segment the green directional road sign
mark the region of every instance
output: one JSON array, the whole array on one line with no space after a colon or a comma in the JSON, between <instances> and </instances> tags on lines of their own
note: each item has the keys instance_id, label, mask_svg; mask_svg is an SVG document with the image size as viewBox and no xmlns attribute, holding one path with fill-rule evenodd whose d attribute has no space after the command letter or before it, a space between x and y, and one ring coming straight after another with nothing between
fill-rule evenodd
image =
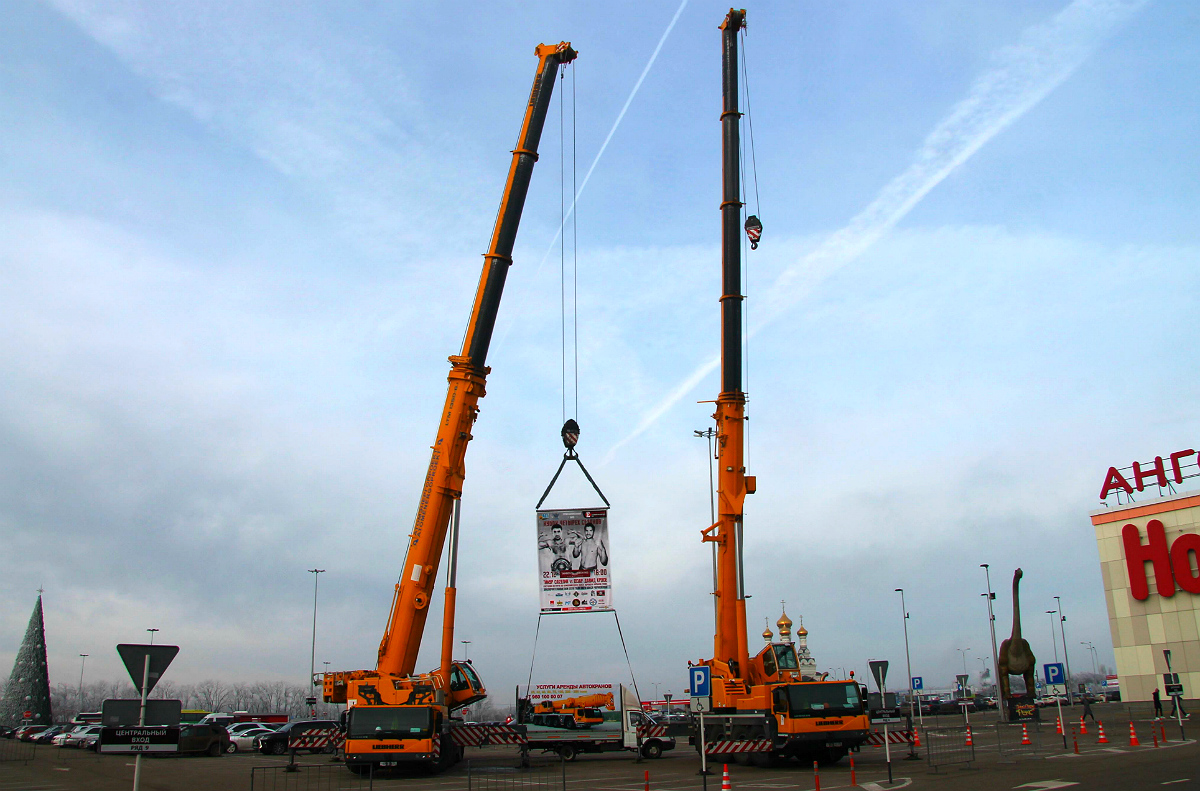
<instances>
[{"instance_id":1,"label":"green directional road sign","mask_svg":"<svg viewBox=\"0 0 1200 791\"><path fill-rule=\"evenodd\" d=\"M136 689L141 694L146 657L149 657L148 683L144 694L149 694L179 651L179 647L170 645L128 644L118 644L117 649L130 675Z\"/></svg>"}]
</instances>

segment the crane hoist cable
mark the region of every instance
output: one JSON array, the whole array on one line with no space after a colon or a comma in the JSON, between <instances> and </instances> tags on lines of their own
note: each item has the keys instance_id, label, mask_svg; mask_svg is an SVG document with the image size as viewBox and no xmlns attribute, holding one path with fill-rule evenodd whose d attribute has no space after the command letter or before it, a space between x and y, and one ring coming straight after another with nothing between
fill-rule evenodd
<instances>
[{"instance_id":1,"label":"crane hoist cable","mask_svg":"<svg viewBox=\"0 0 1200 791\"><path fill-rule=\"evenodd\" d=\"M751 160L755 197L755 213L750 215L746 218L744 226L752 250L756 250L762 233L762 225L759 216L761 212L758 183L750 95L748 70L746 62L747 39L746 28L740 31L741 44L740 53L742 64L741 74L743 90L746 98L746 111L745 115L749 137ZM743 173L742 188L744 194L746 181ZM744 166L744 156L739 159Z\"/></svg>"},{"instance_id":2,"label":"crane hoist cable","mask_svg":"<svg viewBox=\"0 0 1200 791\"><path fill-rule=\"evenodd\" d=\"M578 261L577 184L576 109L575 72L572 68L571 98L572 102L570 122L572 130L570 155L572 199L570 203L572 262L570 306L571 320L570 334L572 343L571 366L568 365L568 307L566 260L566 228L568 205L566 198L567 181L565 175L566 146L565 141L565 90L559 90L560 120L560 230L559 238L560 254L560 320L562 419L567 421L569 394L573 395L574 409L571 416L577 419L579 407L578 342ZM573 369L572 387L569 391L567 384L569 367ZM565 81L566 68L560 70L560 80Z\"/></svg>"},{"instance_id":3,"label":"crane hoist cable","mask_svg":"<svg viewBox=\"0 0 1200 791\"><path fill-rule=\"evenodd\" d=\"M750 161L755 197L755 213L745 217L744 227L750 250L757 250L763 228L760 218L761 208L757 175L756 157L747 61L747 28L743 27L739 32L741 43L739 50L741 65L739 76L746 106L744 117L748 135L739 136L739 143L742 148L739 164L744 170L746 137L749 138ZM746 393L750 391L750 300L750 257L744 248L742 259L745 263L742 268L744 304L742 313L743 323L743 361ZM745 453L747 465L750 454L750 423L747 397L747 411L744 431ZM745 173L743 169L741 183L743 214L748 201Z\"/></svg>"},{"instance_id":4,"label":"crane hoist cable","mask_svg":"<svg viewBox=\"0 0 1200 791\"><path fill-rule=\"evenodd\" d=\"M559 90L560 120L560 328L562 403L563 424L560 433L566 451L557 469L534 509L540 510L569 462L575 462L606 507L611 507L611 503L587 470L575 449L581 433L577 419L579 414L578 277L578 198L576 84L575 69L572 69L571 104L570 120L571 130L570 150L572 199L569 203L571 219L571 262L570 317L568 311L566 231L568 204L566 197L566 138L565 90ZM635 694L641 699L627 646L617 611L612 611ZM536 653L543 613L539 612L532 649L527 688L531 685L536 663ZM573 416L568 417L569 394L573 397ZM568 318L570 325L570 359L568 359ZM568 368L571 372L572 386L568 391ZM565 80L565 69L559 75L560 80Z\"/></svg>"}]
</instances>

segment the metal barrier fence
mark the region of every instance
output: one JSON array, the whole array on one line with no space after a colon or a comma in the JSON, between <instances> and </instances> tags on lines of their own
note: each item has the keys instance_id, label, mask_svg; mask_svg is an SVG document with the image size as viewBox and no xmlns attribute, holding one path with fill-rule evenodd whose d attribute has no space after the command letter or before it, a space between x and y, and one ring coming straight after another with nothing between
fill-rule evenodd
<instances>
[{"instance_id":1,"label":"metal barrier fence","mask_svg":"<svg viewBox=\"0 0 1200 791\"><path fill-rule=\"evenodd\" d=\"M968 744L968 728L963 726L953 727L929 727L919 729L921 743L926 752L928 765L935 771L941 766L962 763L969 764L975 760L975 749L973 744Z\"/></svg>"},{"instance_id":2,"label":"metal barrier fence","mask_svg":"<svg viewBox=\"0 0 1200 791\"><path fill-rule=\"evenodd\" d=\"M999 754L1006 758L1041 757L1048 753L1061 752L1063 748L1063 736L1058 734L1054 728L1037 721L1028 722L998 722L993 726ZM1027 737L1029 744L1023 744Z\"/></svg>"},{"instance_id":3,"label":"metal barrier fence","mask_svg":"<svg viewBox=\"0 0 1200 791\"><path fill-rule=\"evenodd\" d=\"M369 767L366 773L361 775L351 772L343 764L298 764L261 766L251 768L250 791L371 791L375 785L373 767Z\"/></svg>"},{"instance_id":4,"label":"metal barrier fence","mask_svg":"<svg viewBox=\"0 0 1200 791\"><path fill-rule=\"evenodd\" d=\"M11 762L20 761L24 763L34 759L36 754L36 746L31 742L24 742L14 739L0 739L0 762Z\"/></svg>"},{"instance_id":5,"label":"metal barrier fence","mask_svg":"<svg viewBox=\"0 0 1200 791\"><path fill-rule=\"evenodd\" d=\"M541 761L531 758L528 767L519 767L488 765L467 761L466 791L566 791L566 762L560 759Z\"/></svg>"}]
</instances>

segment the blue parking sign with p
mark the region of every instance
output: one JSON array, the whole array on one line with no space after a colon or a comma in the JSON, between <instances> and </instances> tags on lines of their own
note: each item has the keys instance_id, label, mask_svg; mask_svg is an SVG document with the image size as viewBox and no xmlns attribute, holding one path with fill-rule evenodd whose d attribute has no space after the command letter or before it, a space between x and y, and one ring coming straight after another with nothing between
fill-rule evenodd
<instances>
[{"instance_id":1,"label":"blue parking sign with p","mask_svg":"<svg viewBox=\"0 0 1200 791\"><path fill-rule=\"evenodd\" d=\"M912 677L911 682L911 688L914 690L923 690L923 677Z\"/></svg>"},{"instance_id":2,"label":"blue parking sign with p","mask_svg":"<svg viewBox=\"0 0 1200 791\"><path fill-rule=\"evenodd\" d=\"M1044 666L1044 676L1047 684L1066 684L1066 679L1064 663L1046 663Z\"/></svg>"},{"instance_id":3,"label":"blue parking sign with p","mask_svg":"<svg viewBox=\"0 0 1200 791\"><path fill-rule=\"evenodd\" d=\"M711 696L711 669L707 666L696 666L689 669L691 697L707 697Z\"/></svg>"}]
</instances>

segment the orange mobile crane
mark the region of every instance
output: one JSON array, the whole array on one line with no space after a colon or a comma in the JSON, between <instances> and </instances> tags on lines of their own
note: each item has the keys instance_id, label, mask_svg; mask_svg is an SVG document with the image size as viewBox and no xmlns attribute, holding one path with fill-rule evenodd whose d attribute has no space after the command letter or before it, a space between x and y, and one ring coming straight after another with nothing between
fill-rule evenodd
<instances>
[{"instance_id":1,"label":"orange mobile crane","mask_svg":"<svg viewBox=\"0 0 1200 791\"><path fill-rule=\"evenodd\" d=\"M485 362L544 123L559 68L577 57L569 43L537 46L538 67L510 168L460 354L452 357L448 391L400 577L395 589L389 622L379 648L377 669L328 673L324 678L323 692L325 701L346 704L344 757L347 767L360 774L375 765L422 763L437 768L449 767L461 759L462 748L454 742L452 712L486 697L485 687L470 663L452 661L460 496L465 475L464 458L490 369ZM435 581L449 531L450 553L445 594L440 666L430 673L413 674Z\"/></svg>"},{"instance_id":2,"label":"orange mobile crane","mask_svg":"<svg viewBox=\"0 0 1200 791\"><path fill-rule=\"evenodd\" d=\"M719 474L717 521L702 532L702 541L716 543L716 621L713 658L697 663L711 667L712 709L699 742L711 745L710 753L726 751L752 757L762 764L783 756L835 762L868 738L870 726L858 684L853 681L804 681L792 643L770 643L751 659L748 650L742 541L744 500L756 490L756 477L747 475L744 463L744 429L746 396L742 389L742 316L740 226L742 205L739 185L738 33L745 25L745 10L731 9L721 27L723 34L723 169L722 232L722 388L715 405L716 441Z\"/></svg>"}]
</instances>

